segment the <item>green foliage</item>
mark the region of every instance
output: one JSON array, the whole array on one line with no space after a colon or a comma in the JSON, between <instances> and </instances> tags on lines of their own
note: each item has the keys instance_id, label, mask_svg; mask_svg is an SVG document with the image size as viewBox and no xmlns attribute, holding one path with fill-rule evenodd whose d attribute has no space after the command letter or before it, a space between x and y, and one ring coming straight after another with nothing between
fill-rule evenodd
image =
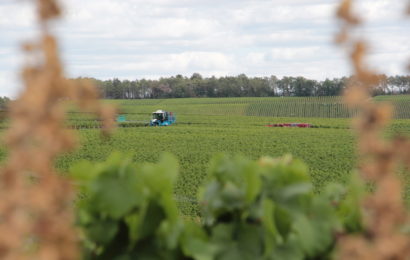
<instances>
[{"instance_id":1,"label":"green foliage","mask_svg":"<svg viewBox=\"0 0 410 260\"><path fill-rule=\"evenodd\" d=\"M179 216L176 204L173 198L173 185L177 176L178 165L175 159L169 155L164 155L158 164L133 165L129 159L119 154L113 154L106 162L95 165L85 161L72 167L71 174L84 197L78 201L78 223L84 232L87 247L85 255L86 259L143 259L180 259L182 252L178 246L184 230L184 222Z\"/></svg>"},{"instance_id":2,"label":"green foliage","mask_svg":"<svg viewBox=\"0 0 410 260\"><path fill-rule=\"evenodd\" d=\"M202 206L203 220L212 242L220 247L215 259L309 259L324 258L332 253L335 240L335 234L343 230L344 220L338 210L354 211L358 205L356 200L343 201L343 209L336 206L327 194L314 194L306 166L298 160L293 160L289 155L279 159L263 158L258 162L247 160L240 157L232 159L225 156L220 156L213 162L207 182L200 192L200 202ZM341 191L342 187L338 185L331 185L327 191L331 193Z\"/></svg>"},{"instance_id":3,"label":"green foliage","mask_svg":"<svg viewBox=\"0 0 410 260\"><path fill-rule=\"evenodd\" d=\"M344 188L339 184L335 184L333 183L328 185L323 192L323 196L328 197L333 205L337 206L337 213L340 219L342 220L345 230L349 232L358 232L363 230L362 222L362 218L361 205L360 206L361 199L365 194L364 184L359 176L359 172L354 172L350 177L348 184Z\"/></svg>"},{"instance_id":4,"label":"green foliage","mask_svg":"<svg viewBox=\"0 0 410 260\"><path fill-rule=\"evenodd\" d=\"M105 163L94 164L84 161L71 168L71 175L83 197L77 201L77 219L84 236L84 259L194 259L198 260L239 259L310 259L329 256L332 252L335 240L335 232L342 232L346 225L343 216L349 217L356 211L358 196L344 194L345 190L339 186L329 187L323 195L314 194L306 166L289 155L279 159L263 158L256 162L239 157L233 158L221 155L212 160L207 180L200 192L199 198L202 215L199 222L180 215L174 195L174 185L178 175L178 164L175 158L167 154L163 155L157 164L146 163L137 165L132 163L128 157L115 152Z\"/></svg>"}]
</instances>

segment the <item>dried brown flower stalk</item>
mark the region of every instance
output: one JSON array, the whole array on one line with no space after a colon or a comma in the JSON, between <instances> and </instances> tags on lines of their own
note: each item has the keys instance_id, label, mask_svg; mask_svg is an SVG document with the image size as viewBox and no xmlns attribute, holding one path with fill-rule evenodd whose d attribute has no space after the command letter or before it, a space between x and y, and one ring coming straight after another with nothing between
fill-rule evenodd
<instances>
[{"instance_id":1,"label":"dried brown flower stalk","mask_svg":"<svg viewBox=\"0 0 410 260\"><path fill-rule=\"evenodd\" d=\"M108 132L114 125L114 110L109 107L102 106L98 100L98 94L95 88L88 82L75 83L64 78L56 40L50 33L48 29L49 20L59 17L61 12L56 0L35 0L38 8L39 21L41 28L41 39L37 42L25 44L22 48L34 62L26 65L22 72L25 89L19 98L10 107L11 126L5 138L9 149L9 155L4 167L0 171L0 195L2 199L0 205L0 259L12 260L29 259L49 260L64 259L78 259L77 240L73 226L72 201L72 194L69 182L57 174L53 167L53 162L57 155L69 150L75 146L75 139L72 134L65 126L65 106L66 100L74 100L83 109L94 112L103 118L103 129Z\"/></svg>"},{"instance_id":2,"label":"dried brown flower stalk","mask_svg":"<svg viewBox=\"0 0 410 260\"><path fill-rule=\"evenodd\" d=\"M353 0L343 0L336 14L343 23L341 33L337 37L338 42L351 50L350 58L355 75L355 80L351 82L345 94L345 100L351 107L358 108L362 114L355 120L354 125L358 138L358 150L361 161L360 167L363 178L374 184L375 191L364 200L365 231L366 235L345 237L340 242L340 258L345 259L409 259L410 253L410 237L399 232L399 227L409 220L402 198L402 190L401 183L395 172L399 164L404 162L410 166L410 141L403 137L397 137L391 141L386 140L382 138L382 130L388 124L392 114L392 107L386 104L378 105L371 101L371 92L373 88L377 84L379 79L375 73L368 69L365 60L367 48L363 40L350 38L349 31L359 24L360 19L352 13Z\"/></svg>"},{"instance_id":3,"label":"dried brown flower stalk","mask_svg":"<svg viewBox=\"0 0 410 260\"><path fill-rule=\"evenodd\" d=\"M410 1L408 1L408 4L406 12L408 16L409 15L410 17Z\"/></svg>"},{"instance_id":4,"label":"dried brown flower stalk","mask_svg":"<svg viewBox=\"0 0 410 260\"><path fill-rule=\"evenodd\" d=\"M410 16L410 0L408 2L406 13L407 16ZM408 71L410 71L410 61L407 67Z\"/></svg>"}]
</instances>

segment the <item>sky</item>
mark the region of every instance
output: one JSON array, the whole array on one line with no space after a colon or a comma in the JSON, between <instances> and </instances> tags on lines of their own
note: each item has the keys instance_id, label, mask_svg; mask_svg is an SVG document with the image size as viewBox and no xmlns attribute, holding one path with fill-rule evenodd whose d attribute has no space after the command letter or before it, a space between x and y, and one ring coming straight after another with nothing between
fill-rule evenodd
<instances>
[{"instance_id":1,"label":"sky","mask_svg":"<svg viewBox=\"0 0 410 260\"><path fill-rule=\"evenodd\" d=\"M351 71L346 58L346 50L333 44L333 38L339 26L334 16L338 0L115 0L60 0L64 8L63 18L53 24L53 31L58 35L67 77L93 77L101 79L117 78L134 80L144 78L154 79L178 75L190 76L196 72L204 76L235 76L243 73L249 76L299 76L319 80L350 75ZM406 74L405 65L410 59L410 21L404 15L406 0L357 0L357 8L366 24L356 32L359 37L363 37L372 42L368 62L375 70L391 75ZM30 0L0 0L0 96L16 97L21 89L19 69L25 61L19 47L23 41L34 39L38 32L35 26L34 6Z\"/></svg>"}]
</instances>

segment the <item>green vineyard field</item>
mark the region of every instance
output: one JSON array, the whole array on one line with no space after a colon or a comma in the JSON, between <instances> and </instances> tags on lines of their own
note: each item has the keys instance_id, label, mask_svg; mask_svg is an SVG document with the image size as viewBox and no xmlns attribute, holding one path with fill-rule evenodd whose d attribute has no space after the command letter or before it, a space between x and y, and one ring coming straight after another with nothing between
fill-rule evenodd
<instances>
[{"instance_id":1,"label":"green vineyard field","mask_svg":"<svg viewBox=\"0 0 410 260\"><path fill-rule=\"evenodd\" d=\"M309 117L332 118L349 118L356 115L358 112L347 108L340 97L268 97L266 98L193 98L171 99L139 100L116 100L112 102L121 108L121 112L126 114L143 113L150 113L158 107L178 113L187 114L222 115L268 116L281 117ZM390 102L394 107L394 117L397 119L410 119L410 95L404 95L402 96L379 96L375 98L375 102Z\"/></svg>"},{"instance_id":2,"label":"green vineyard field","mask_svg":"<svg viewBox=\"0 0 410 260\"><path fill-rule=\"evenodd\" d=\"M102 139L99 132L100 122L89 114L70 112L68 126L78 131L82 145L78 150L58 158L57 167L65 173L73 164L82 159L98 162L104 161L113 151L120 151L128 154L137 162L157 162L162 152L170 152L179 159L181 173L177 184L175 196L183 213L187 215L196 215L197 209L195 200L198 186L206 179L209 160L217 153L224 153L232 155L242 155L250 159L255 159L265 156L277 157L289 153L307 163L316 192L320 192L325 184L332 182L345 183L349 174L355 166L355 138L350 128L350 118L354 113L348 110L338 97L296 98L273 98L222 98L147 100L111 100L105 101L116 105L129 122L122 123L110 139ZM391 101L397 109L395 113L396 117L386 132L387 136L394 132L410 136L410 96L394 97L378 97L376 102ZM160 108L177 114L177 123L168 127L147 127L152 112ZM280 128L266 127L267 124L278 123L296 123L310 123L318 128ZM407 175L406 197L410 196L410 179ZM5 156L6 152L3 147L0 151L1 158ZM3 122L3 127L8 123Z\"/></svg>"}]
</instances>

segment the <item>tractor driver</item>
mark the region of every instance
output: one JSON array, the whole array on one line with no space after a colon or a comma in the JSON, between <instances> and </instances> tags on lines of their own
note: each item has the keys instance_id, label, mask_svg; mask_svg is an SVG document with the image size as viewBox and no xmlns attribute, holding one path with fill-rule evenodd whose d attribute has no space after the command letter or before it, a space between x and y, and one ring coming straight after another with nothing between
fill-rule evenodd
<instances>
[{"instance_id":1,"label":"tractor driver","mask_svg":"<svg viewBox=\"0 0 410 260\"><path fill-rule=\"evenodd\" d=\"M161 121L162 123L163 119L163 114L161 113L156 113L155 116L156 119Z\"/></svg>"}]
</instances>

